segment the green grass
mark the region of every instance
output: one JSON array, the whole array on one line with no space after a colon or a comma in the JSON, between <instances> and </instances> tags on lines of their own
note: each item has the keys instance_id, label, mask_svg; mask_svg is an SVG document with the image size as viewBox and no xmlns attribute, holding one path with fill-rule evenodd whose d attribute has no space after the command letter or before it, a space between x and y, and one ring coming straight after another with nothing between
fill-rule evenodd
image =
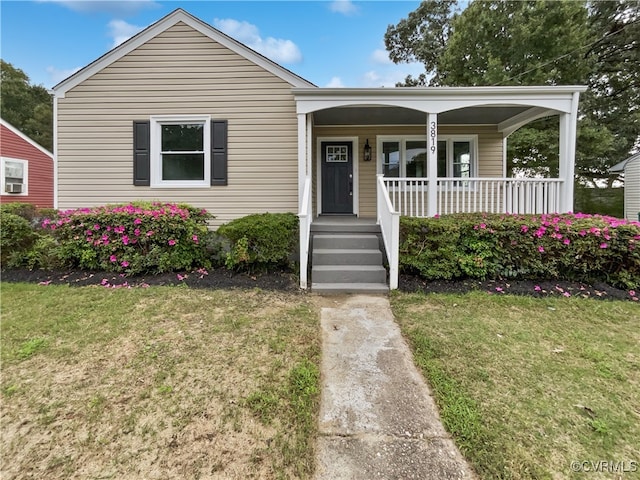
<instances>
[{"instance_id":1,"label":"green grass","mask_svg":"<svg viewBox=\"0 0 640 480\"><path fill-rule=\"evenodd\" d=\"M320 343L317 310L304 295L250 291L219 291L169 287L122 289L2 284L2 329L1 342L2 382L0 393L3 414L0 420L2 432L0 477L9 479L36 476L43 478L152 478L159 469L168 478L303 478L312 476L318 405Z\"/></svg>"},{"instance_id":2,"label":"green grass","mask_svg":"<svg viewBox=\"0 0 640 480\"><path fill-rule=\"evenodd\" d=\"M540 299L477 292L466 295L420 294L394 294L391 299L394 314L413 350L415 360L432 387L444 424L480 476L485 479L582 478L583 473L571 472L571 461L609 461L626 462L627 469L640 459L640 310L633 302L615 302L579 299ZM588 478L612 478L610 473L590 472ZM624 478L640 478L640 472L625 472Z\"/></svg>"}]
</instances>

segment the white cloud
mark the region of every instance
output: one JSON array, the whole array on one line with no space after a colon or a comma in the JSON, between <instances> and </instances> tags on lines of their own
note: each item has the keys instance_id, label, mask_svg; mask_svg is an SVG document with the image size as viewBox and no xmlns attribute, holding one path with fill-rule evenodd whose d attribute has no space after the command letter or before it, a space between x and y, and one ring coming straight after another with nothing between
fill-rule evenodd
<instances>
[{"instance_id":1,"label":"white cloud","mask_svg":"<svg viewBox=\"0 0 640 480\"><path fill-rule=\"evenodd\" d=\"M361 87L395 87L396 83L403 82L408 75L416 77L425 71L422 63L411 63L410 64L388 65L384 65L375 70L371 70L363 74L359 82Z\"/></svg>"},{"instance_id":2,"label":"white cloud","mask_svg":"<svg viewBox=\"0 0 640 480\"><path fill-rule=\"evenodd\" d=\"M56 68L52 66L50 66L45 69L49 75L50 80L52 85L55 85L72 75L81 69L81 67L70 69L65 69L61 70Z\"/></svg>"},{"instance_id":3,"label":"white cloud","mask_svg":"<svg viewBox=\"0 0 640 480\"><path fill-rule=\"evenodd\" d=\"M108 23L109 30L109 34L113 39L112 49L116 47L130 38L145 28L135 25L130 24L122 20L113 20Z\"/></svg>"},{"instance_id":4,"label":"white cloud","mask_svg":"<svg viewBox=\"0 0 640 480\"><path fill-rule=\"evenodd\" d=\"M282 39L278 39L271 37L261 38L259 30L256 26L245 21L240 21L233 19L220 19L216 18L214 21L214 26L230 36L274 61L280 63L299 63L302 59L302 55L296 44L290 40Z\"/></svg>"},{"instance_id":5,"label":"white cloud","mask_svg":"<svg viewBox=\"0 0 640 480\"><path fill-rule=\"evenodd\" d=\"M327 83L326 88L343 88L344 86L340 77L336 76L332 77L328 84Z\"/></svg>"},{"instance_id":6,"label":"white cloud","mask_svg":"<svg viewBox=\"0 0 640 480\"><path fill-rule=\"evenodd\" d=\"M371 55L371 59L374 63L384 65L390 65L394 63L391 60L387 51L383 49L376 49Z\"/></svg>"},{"instance_id":7,"label":"white cloud","mask_svg":"<svg viewBox=\"0 0 640 480\"><path fill-rule=\"evenodd\" d=\"M56 3L79 13L106 13L117 16L127 16L135 14L144 9L149 8L154 8L160 5L154 0L38 0L41 2L47 2Z\"/></svg>"},{"instance_id":8,"label":"white cloud","mask_svg":"<svg viewBox=\"0 0 640 480\"><path fill-rule=\"evenodd\" d=\"M369 71L364 74L364 78L367 83L371 85L377 83L375 82L379 82L381 77L380 76L377 72L373 71Z\"/></svg>"},{"instance_id":9,"label":"white cloud","mask_svg":"<svg viewBox=\"0 0 640 480\"><path fill-rule=\"evenodd\" d=\"M335 0L330 3L329 7L331 11L335 13L339 13L345 15L352 15L358 12L358 7L353 4L351 0Z\"/></svg>"}]
</instances>

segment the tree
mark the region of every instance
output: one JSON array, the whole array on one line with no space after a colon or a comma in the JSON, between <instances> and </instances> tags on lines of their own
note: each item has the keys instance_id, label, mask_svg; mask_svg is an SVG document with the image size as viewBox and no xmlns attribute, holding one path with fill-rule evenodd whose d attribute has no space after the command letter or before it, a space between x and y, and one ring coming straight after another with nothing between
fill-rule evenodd
<instances>
[{"instance_id":1,"label":"tree","mask_svg":"<svg viewBox=\"0 0 640 480\"><path fill-rule=\"evenodd\" d=\"M609 185L618 177L608 173L608 167L626 158L640 148L640 1L600 1L591 3L589 19L592 39L597 39L590 46L585 56L593 62L593 70L588 82L589 90L583 97L581 104L582 119L580 123L582 135L587 135L590 131L597 130L609 132L611 138L604 144L602 138L587 142L578 139L579 153L577 167L578 174L585 178L590 176L607 178ZM580 148L583 143L595 147L591 150Z\"/></svg>"},{"instance_id":2,"label":"tree","mask_svg":"<svg viewBox=\"0 0 640 480\"><path fill-rule=\"evenodd\" d=\"M440 71L439 62L447 47L447 43L452 31L451 21L457 10L457 0L444 0L442 1L428 1L422 2L416 11L409 13L407 19L402 19L396 26L390 25L385 34L384 39L390 58L394 63L411 62L419 61L423 63L429 75L431 85L438 85L440 81L439 75ZM421 74L417 80L408 75L405 81L406 86L425 85L427 80L427 75Z\"/></svg>"},{"instance_id":3,"label":"tree","mask_svg":"<svg viewBox=\"0 0 640 480\"><path fill-rule=\"evenodd\" d=\"M452 18L452 29L454 33L450 38L440 63L440 74L446 85L458 86L475 85L551 85L585 83L589 69L578 50L588 41L587 9L582 2L535 1L495 1L473 1L462 14Z\"/></svg>"},{"instance_id":4,"label":"tree","mask_svg":"<svg viewBox=\"0 0 640 480\"><path fill-rule=\"evenodd\" d=\"M424 62L427 71L417 79L407 77L406 85L426 84L427 77L431 85L463 86L476 85L539 85L586 84L590 88L582 98L579 122L576 169L579 180L593 185L601 179L613 180L607 169L627 156L638 144L640 105L639 68L639 1L590 2L529 1L525 2L481 1L475 0L461 13L454 13L451 8L434 19L434 6L426 2L396 26L389 26L385 39L392 61L420 60ZM508 153L509 165L513 170L531 174L554 173L557 169L558 148L557 120L544 119L525 126L510 136ZM435 43L440 48L431 55L426 50Z\"/></svg>"},{"instance_id":5,"label":"tree","mask_svg":"<svg viewBox=\"0 0 640 480\"><path fill-rule=\"evenodd\" d=\"M53 144L53 112L51 96L43 86L35 86L30 84L29 77L21 70L0 59L0 114L2 118L45 148L52 150Z\"/></svg>"}]
</instances>

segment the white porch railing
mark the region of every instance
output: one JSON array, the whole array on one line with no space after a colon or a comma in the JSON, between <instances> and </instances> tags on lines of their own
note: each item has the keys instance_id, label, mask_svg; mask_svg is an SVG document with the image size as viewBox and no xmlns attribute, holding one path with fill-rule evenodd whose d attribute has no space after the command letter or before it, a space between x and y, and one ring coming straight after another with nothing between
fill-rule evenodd
<instances>
[{"instance_id":1,"label":"white porch railing","mask_svg":"<svg viewBox=\"0 0 640 480\"><path fill-rule=\"evenodd\" d=\"M562 180L558 179L481 178L437 178L436 207L429 206L427 195L429 181L425 178L388 178L382 178L394 211L406 216L425 217L440 214L480 212L495 213L514 213L518 214L533 213L555 213L561 211L561 198Z\"/></svg>"},{"instance_id":2,"label":"white porch railing","mask_svg":"<svg viewBox=\"0 0 640 480\"><path fill-rule=\"evenodd\" d=\"M392 290L398 288L399 244L399 223L400 213L393 205L389 196L389 190L385 182L383 175L378 175L377 180L377 221L380 227L385 248L389 264L389 288Z\"/></svg>"},{"instance_id":3,"label":"white porch railing","mask_svg":"<svg viewBox=\"0 0 640 480\"><path fill-rule=\"evenodd\" d=\"M299 214L299 222L300 276L300 286L303 290L308 288L308 266L311 224L313 219L312 200L311 177L306 177L304 184L303 194L301 208Z\"/></svg>"}]
</instances>

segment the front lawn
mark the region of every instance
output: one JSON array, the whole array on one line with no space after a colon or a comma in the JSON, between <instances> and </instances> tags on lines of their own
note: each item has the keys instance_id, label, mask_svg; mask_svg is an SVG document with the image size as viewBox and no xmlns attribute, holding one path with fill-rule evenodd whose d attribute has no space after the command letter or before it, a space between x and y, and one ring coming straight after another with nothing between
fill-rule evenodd
<instances>
[{"instance_id":1,"label":"front lawn","mask_svg":"<svg viewBox=\"0 0 640 480\"><path fill-rule=\"evenodd\" d=\"M413 350L415 359L433 389L445 426L453 435L458 445L483 479L586 478L612 478L612 472L623 478L640 478L640 310L635 302L590 300L574 298L542 299L476 292L463 295L431 294L394 294L391 298L394 314Z\"/></svg>"},{"instance_id":2,"label":"front lawn","mask_svg":"<svg viewBox=\"0 0 640 480\"><path fill-rule=\"evenodd\" d=\"M63 479L76 478L307 478L313 470L319 381L320 344L317 313L307 299L299 294L253 290L198 290L181 287L123 288L49 286L2 283L2 322L1 447L0 477L4 479L31 478Z\"/></svg>"}]
</instances>

